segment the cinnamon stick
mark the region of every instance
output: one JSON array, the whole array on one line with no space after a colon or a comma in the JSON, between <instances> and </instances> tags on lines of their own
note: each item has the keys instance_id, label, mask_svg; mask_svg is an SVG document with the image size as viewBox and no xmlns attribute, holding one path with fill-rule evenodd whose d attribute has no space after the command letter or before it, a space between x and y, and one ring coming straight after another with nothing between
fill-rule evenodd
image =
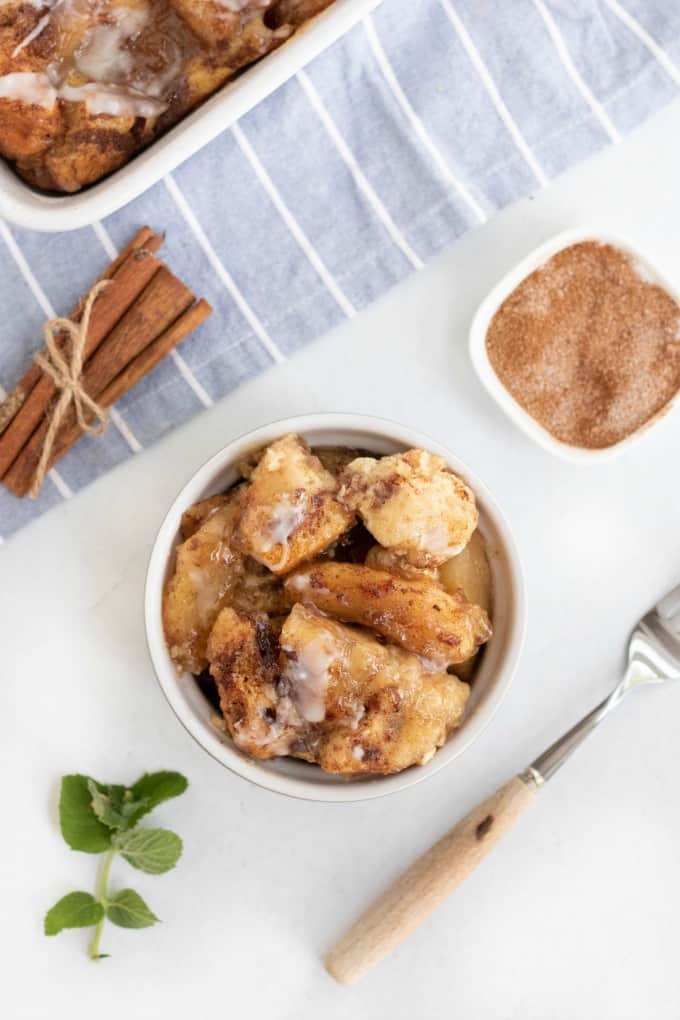
<instances>
[{"instance_id":1,"label":"cinnamon stick","mask_svg":"<svg viewBox=\"0 0 680 1020\"><path fill-rule=\"evenodd\" d=\"M0 405L0 437L7 428L21 408L33 389L44 376L41 371L33 361L18 384ZM104 271L95 282L115 277L128 258L135 252L144 250L150 253L157 251L163 243L165 235L157 234L148 227L143 227ZM79 321L85 298L82 298L68 316L72 321ZM0 468L0 478L4 470Z\"/></svg>"},{"instance_id":2,"label":"cinnamon stick","mask_svg":"<svg viewBox=\"0 0 680 1020\"><path fill-rule=\"evenodd\" d=\"M201 299L193 305L134 359L126 367L104 390L97 399L101 406L108 407L129 391L212 313L213 309L205 299Z\"/></svg>"},{"instance_id":3,"label":"cinnamon stick","mask_svg":"<svg viewBox=\"0 0 680 1020\"><path fill-rule=\"evenodd\" d=\"M195 299L193 293L162 264L139 297L123 316L85 365L82 380L85 391L97 402L104 389L140 354L161 334L167 330L191 305ZM24 496L29 490L48 428L48 420L43 420L22 449L2 479L3 483L18 496ZM75 410L70 408L56 437L53 447L49 467L61 458L73 442L71 438L74 428L79 432Z\"/></svg>"},{"instance_id":4,"label":"cinnamon stick","mask_svg":"<svg viewBox=\"0 0 680 1020\"><path fill-rule=\"evenodd\" d=\"M206 300L202 299L185 311L172 325L153 341L124 368L105 388L96 399L99 407L108 408L132 389L180 343L212 313L212 308ZM68 430L60 431L59 440L61 451L60 456L64 456L77 442L83 433L76 422L72 422Z\"/></svg>"},{"instance_id":5,"label":"cinnamon stick","mask_svg":"<svg viewBox=\"0 0 680 1020\"><path fill-rule=\"evenodd\" d=\"M163 245L165 238L165 233L158 234L146 225L140 229L137 233L95 281L95 283L105 279L111 279L116 275L119 269L129 256L137 251L145 251L153 254ZM87 295L86 293L81 299L68 317L75 321L79 320Z\"/></svg>"},{"instance_id":6,"label":"cinnamon stick","mask_svg":"<svg viewBox=\"0 0 680 1020\"><path fill-rule=\"evenodd\" d=\"M161 265L160 261L143 248L130 253L117 269L110 285L98 298L93 307L84 353L85 360L91 356L139 296ZM54 382L34 364L27 374L37 373L37 380L0 435L0 479L7 472L36 428L43 419L56 390Z\"/></svg>"},{"instance_id":7,"label":"cinnamon stick","mask_svg":"<svg viewBox=\"0 0 680 1020\"><path fill-rule=\"evenodd\" d=\"M162 246L165 240L165 234L156 232L147 226L143 226L121 251L95 282L112 277L131 253L138 250L144 250L154 254ZM80 301L78 307L84 302Z\"/></svg>"}]
</instances>

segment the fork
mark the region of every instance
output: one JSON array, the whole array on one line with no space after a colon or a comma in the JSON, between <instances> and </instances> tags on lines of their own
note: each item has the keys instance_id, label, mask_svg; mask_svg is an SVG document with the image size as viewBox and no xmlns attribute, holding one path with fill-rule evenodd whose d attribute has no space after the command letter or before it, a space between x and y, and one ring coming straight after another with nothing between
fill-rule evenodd
<instances>
[{"instance_id":1,"label":"fork","mask_svg":"<svg viewBox=\"0 0 680 1020\"><path fill-rule=\"evenodd\" d=\"M629 638L626 668L622 679L606 698L522 771L475 808L406 871L367 911L338 942L325 958L326 969L341 984L352 984L395 948L471 873L531 803L536 793L555 773L583 741L636 688L680 678L680 588L679 584L640 619Z\"/></svg>"}]
</instances>

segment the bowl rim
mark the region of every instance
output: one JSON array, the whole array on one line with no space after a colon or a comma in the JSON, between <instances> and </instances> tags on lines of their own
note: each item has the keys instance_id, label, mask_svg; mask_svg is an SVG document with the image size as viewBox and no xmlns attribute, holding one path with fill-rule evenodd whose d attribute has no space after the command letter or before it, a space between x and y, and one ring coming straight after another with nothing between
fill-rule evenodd
<instances>
[{"instance_id":1,"label":"bowl rim","mask_svg":"<svg viewBox=\"0 0 680 1020\"><path fill-rule=\"evenodd\" d=\"M486 334L491 321L501 304L524 279L562 249L582 241L595 241L619 247L643 264L676 301L680 304L680 289L646 250L626 236L597 225L582 225L559 232L530 251L499 279L479 305L470 325L469 338L469 351L473 366L480 381L487 392L519 429L545 450L558 457L571 463L586 464L600 463L617 457L632 444L638 441L657 420L667 414L678 401L678 394L653 416L629 435L608 447L597 449L589 449L560 441L528 414L509 392L493 369L486 350Z\"/></svg>"},{"instance_id":2,"label":"bowl rim","mask_svg":"<svg viewBox=\"0 0 680 1020\"><path fill-rule=\"evenodd\" d=\"M183 485L164 517L153 544L146 575L144 598L145 633L148 652L161 691L180 723L206 753L232 772L262 788L297 799L319 802L354 802L373 799L411 787L438 772L464 752L491 722L505 697L515 674L524 643L527 611L525 582L518 549L506 518L482 481L446 448L426 434L381 417L340 412L308 414L276 420L238 435L202 464ZM409 447L420 447L443 456L449 465L471 485L486 516L490 521L506 558L512 604L503 660L494 679L493 689L471 717L465 719L454 739L440 748L429 763L391 775L334 785L303 779L277 773L220 740L217 731L213 739L207 741L205 724L195 713L180 690L182 677L169 665L161 617L163 583L169 558L175 543L179 518L190 502L200 498L199 492L208 488L212 477L237 461L247 447L266 444L281 435L291 432L302 434L323 431L353 431L374 432L376 437Z\"/></svg>"}]
</instances>

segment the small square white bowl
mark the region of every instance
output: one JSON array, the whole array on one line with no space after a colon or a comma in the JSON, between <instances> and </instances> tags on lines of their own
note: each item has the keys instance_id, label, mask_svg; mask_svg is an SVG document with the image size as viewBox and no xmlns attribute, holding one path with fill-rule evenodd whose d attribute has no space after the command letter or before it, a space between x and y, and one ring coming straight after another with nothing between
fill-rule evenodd
<instances>
[{"instance_id":1,"label":"small square white bowl","mask_svg":"<svg viewBox=\"0 0 680 1020\"><path fill-rule=\"evenodd\" d=\"M586 241L610 244L630 254L644 270L646 277L662 286L680 305L680 289L663 273L654 260L627 239L611 232L590 227L578 227L561 232L531 252L499 281L479 306L470 327L469 348L474 368L485 389L513 422L542 448L559 457L573 463L595 463L614 458L642 436L653 423L666 414L677 401L677 395L655 415L627 437L608 447L597 449L589 449L565 443L556 438L521 407L496 374L489 360L486 348L486 335L492 319L504 301L519 285L523 280L558 252L571 245Z\"/></svg>"}]
</instances>

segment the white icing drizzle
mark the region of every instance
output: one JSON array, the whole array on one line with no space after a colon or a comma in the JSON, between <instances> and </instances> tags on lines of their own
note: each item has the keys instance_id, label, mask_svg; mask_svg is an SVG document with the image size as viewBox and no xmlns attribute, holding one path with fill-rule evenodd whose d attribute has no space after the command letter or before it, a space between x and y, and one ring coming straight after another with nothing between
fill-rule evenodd
<instances>
[{"instance_id":1,"label":"white icing drizzle","mask_svg":"<svg viewBox=\"0 0 680 1020\"><path fill-rule=\"evenodd\" d=\"M57 99L57 92L46 75L42 73L24 72L14 72L0 77L0 98L16 100L27 104L52 109Z\"/></svg>"},{"instance_id":2,"label":"white icing drizzle","mask_svg":"<svg viewBox=\"0 0 680 1020\"><path fill-rule=\"evenodd\" d=\"M365 706L358 702L349 718L349 723L351 730L357 731L359 723L365 715Z\"/></svg>"},{"instance_id":3,"label":"white icing drizzle","mask_svg":"<svg viewBox=\"0 0 680 1020\"><path fill-rule=\"evenodd\" d=\"M265 451L258 468L268 471L273 472L277 471L286 462L286 454L282 448L275 449L275 446L269 446Z\"/></svg>"},{"instance_id":4,"label":"white icing drizzle","mask_svg":"<svg viewBox=\"0 0 680 1020\"><path fill-rule=\"evenodd\" d=\"M293 533L303 521L305 516L304 495L298 496L285 493L272 508L272 515L268 523L269 543L269 548L275 545L286 545Z\"/></svg>"},{"instance_id":5,"label":"white icing drizzle","mask_svg":"<svg viewBox=\"0 0 680 1020\"><path fill-rule=\"evenodd\" d=\"M93 115L106 114L116 116L151 117L159 114L166 107L161 102L130 89L117 85L103 85L94 82L79 86L65 86L55 87L46 74L30 72L16 72L0 77L0 98L17 100L28 105L38 106L51 111L58 99L74 102L85 102L87 111Z\"/></svg>"},{"instance_id":6,"label":"white icing drizzle","mask_svg":"<svg viewBox=\"0 0 680 1020\"><path fill-rule=\"evenodd\" d=\"M41 18L31 32L16 46L11 55L13 59L36 38L40 35L50 22L52 16L48 13Z\"/></svg>"},{"instance_id":7,"label":"white icing drizzle","mask_svg":"<svg viewBox=\"0 0 680 1020\"><path fill-rule=\"evenodd\" d=\"M269 689L272 700L276 700L276 718L271 722L260 719L253 719L246 726L242 720L238 720L233 723L237 746L242 745L247 751L249 744L268 749L276 755L285 755L289 753L291 744L302 728L302 722L296 707L289 696L285 695L276 699L273 690Z\"/></svg>"},{"instance_id":8,"label":"white icing drizzle","mask_svg":"<svg viewBox=\"0 0 680 1020\"><path fill-rule=\"evenodd\" d=\"M418 469L425 475L428 476L432 473L432 464L433 456L427 451L423 450L415 451Z\"/></svg>"},{"instance_id":9,"label":"white icing drizzle","mask_svg":"<svg viewBox=\"0 0 680 1020\"><path fill-rule=\"evenodd\" d=\"M280 570L284 568L289 556L289 543L293 534L302 523L306 513L306 501L305 494L283 493L271 508L271 515L264 528L264 534L261 538L261 547L264 552L268 552L277 546L281 546L281 556L274 568Z\"/></svg>"},{"instance_id":10,"label":"white icing drizzle","mask_svg":"<svg viewBox=\"0 0 680 1020\"><path fill-rule=\"evenodd\" d=\"M428 674L441 674L446 672L446 664L440 661L439 662L416 654L415 658L419 660L423 673Z\"/></svg>"},{"instance_id":11,"label":"white icing drizzle","mask_svg":"<svg viewBox=\"0 0 680 1020\"><path fill-rule=\"evenodd\" d=\"M80 44L73 54L73 70L90 80L84 84L74 86L65 84L69 71L61 65L58 57L42 72L13 72L0 77L0 97L50 109L60 100L85 103L87 112L93 115L127 116L147 118L157 116L168 107L160 98L181 69L181 55L177 46L170 39L166 42L162 69L152 71L136 65L135 54L129 47L150 24L151 6L109 8L108 3L104 9L106 19L91 26L84 34ZM49 8L28 35L15 47L12 56L16 56L44 31L56 17L69 19L77 13L77 0L29 0L34 8Z\"/></svg>"},{"instance_id":12,"label":"white icing drizzle","mask_svg":"<svg viewBox=\"0 0 680 1020\"><path fill-rule=\"evenodd\" d=\"M260 0L256 3L252 0L216 0L218 5L233 13L239 13L248 7L253 8L265 8L269 5L269 0Z\"/></svg>"},{"instance_id":13,"label":"white icing drizzle","mask_svg":"<svg viewBox=\"0 0 680 1020\"><path fill-rule=\"evenodd\" d=\"M62 86L58 91L58 98L74 102L85 101L87 111L93 115L109 115L122 117L126 116L147 118L159 115L165 110L166 104L133 89L113 84L105 85L92 82L78 87Z\"/></svg>"},{"instance_id":14,"label":"white icing drizzle","mask_svg":"<svg viewBox=\"0 0 680 1020\"><path fill-rule=\"evenodd\" d=\"M364 756L364 748L360 745L355 745L352 750L352 754L355 759L359 761L363 760Z\"/></svg>"},{"instance_id":15,"label":"white icing drizzle","mask_svg":"<svg viewBox=\"0 0 680 1020\"><path fill-rule=\"evenodd\" d=\"M223 570L213 571L207 570L196 565L190 565L187 569L187 576L194 593L196 612L200 622L204 625L214 619L215 607L218 606L228 587L228 581ZM220 541L210 558L216 563L222 563L227 566L234 561L234 554L227 543Z\"/></svg>"},{"instance_id":16,"label":"white icing drizzle","mask_svg":"<svg viewBox=\"0 0 680 1020\"><path fill-rule=\"evenodd\" d=\"M448 531L445 525L440 524L429 528L425 533L419 536L418 544L418 548L440 559L443 557L451 558L459 554L465 547L465 543L460 544L449 544L449 536Z\"/></svg>"},{"instance_id":17,"label":"white icing drizzle","mask_svg":"<svg viewBox=\"0 0 680 1020\"><path fill-rule=\"evenodd\" d=\"M147 9L139 8L116 10L113 22L95 24L85 33L82 41L74 55L75 68L95 82L114 82L129 78L134 68L134 58L131 50L123 48L125 44L139 34L148 22L149 13Z\"/></svg>"},{"instance_id":18,"label":"white icing drizzle","mask_svg":"<svg viewBox=\"0 0 680 1020\"><path fill-rule=\"evenodd\" d=\"M285 674L291 685L291 694L302 718L309 722L316 723L321 722L325 717L325 700L329 677L329 671L340 655L341 650L330 635L324 634L316 637L300 648L282 648L288 657Z\"/></svg>"},{"instance_id":19,"label":"white icing drizzle","mask_svg":"<svg viewBox=\"0 0 680 1020\"><path fill-rule=\"evenodd\" d=\"M287 584L289 588L301 593L307 589L309 582L309 575L303 573L287 579Z\"/></svg>"}]
</instances>

